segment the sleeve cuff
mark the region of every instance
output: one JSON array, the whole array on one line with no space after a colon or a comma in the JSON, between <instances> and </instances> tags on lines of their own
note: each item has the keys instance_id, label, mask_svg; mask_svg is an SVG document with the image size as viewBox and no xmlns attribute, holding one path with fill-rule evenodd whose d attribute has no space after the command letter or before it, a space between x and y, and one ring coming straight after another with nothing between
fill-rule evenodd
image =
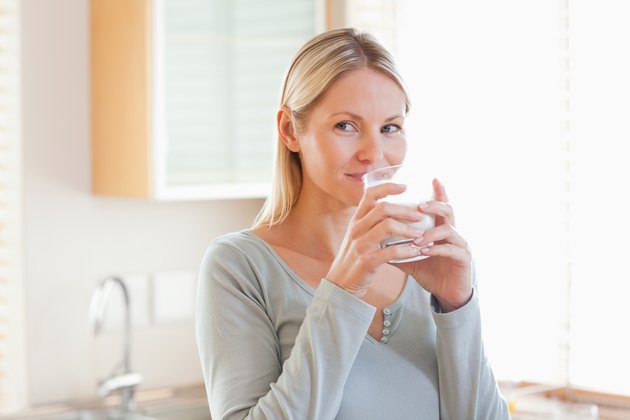
<instances>
[{"instance_id":1,"label":"sleeve cuff","mask_svg":"<svg viewBox=\"0 0 630 420\"><path fill-rule=\"evenodd\" d=\"M476 290L473 286L473 291L471 299L463 306L451 312L446 313L442 313L439 304L433 295L431 295L431 306L433 310L433 318L437 328L439 329L446 328L457 328L474 321L480 317L478 295Z\"/></svg>"},{"instance_id":2,"label":"sleeve cuff","mask_svg":"<svg viewBox=\"0 0 630 420\"><path fill-rule=\"evenodd\" d=\"M324 299L334 303L341 308L367 321L371 322L373 318L376 308L372 306L330 281L324 278L316 290L315 299Z\"/></svg>"}]
</instances>

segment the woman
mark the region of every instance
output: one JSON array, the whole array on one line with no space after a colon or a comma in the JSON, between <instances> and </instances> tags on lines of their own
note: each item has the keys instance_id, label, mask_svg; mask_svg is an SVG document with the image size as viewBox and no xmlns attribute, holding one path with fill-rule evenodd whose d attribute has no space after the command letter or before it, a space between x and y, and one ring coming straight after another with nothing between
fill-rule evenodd
<instances>
[{"instance_id":1,"label":"woman","mask_svg":"<svg viewBox=\"0 0 630 420\"><path fill-rule=\"evenodd\" d=\"M382 203L379 199L404 191L405 186L389 183L363 190L361 178L366 171L402 163L406 149L404 122L410 103L390 54L370 36L350 29L328 31L312 39L297 53L286 76L277 117L278 144L272 192L252 229L222 236L211 243L202 262L198 292L197 337L212 418L365 419L497 419L510 418L483 351L478 300L473 285L471 257L465 241L454 228L454 216L443 185L434 179L435 199L417 208ZM426 215L436 216L436 228L418 232L402 221L417 221ZM410 245L381 248L378 243L392 235L414 239ZM391 264L387 261L423 254L431 258L403 264Z\"/></svg>"}]
</instances>

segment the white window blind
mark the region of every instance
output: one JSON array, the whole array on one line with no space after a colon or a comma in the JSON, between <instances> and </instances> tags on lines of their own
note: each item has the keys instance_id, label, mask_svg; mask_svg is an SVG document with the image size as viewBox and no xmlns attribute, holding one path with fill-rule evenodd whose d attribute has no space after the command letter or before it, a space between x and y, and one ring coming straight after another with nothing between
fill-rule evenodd
<instances>
[{"instance_id":1,"label":"white window blind","mask_svg":"<svg viewBox=\"0 0 630 420\"><path fill-rule=\"evenodd\" d=\"M560 9L558 2L543 0L521 2L482 1L404 2L398 37L399 51L415 102L410 119L410 159L444 181L455 207L459 228L471 245L476 261L484 325L484 342L498 379L562 383L566 376L567 285L568 281L566 206L567 202L564 101Z\"/></svg>"},{"instance_id":2,"label":"white window blind","mask_svg":"<svg viewBox=\"0 0 630 420\"><path fill-rule=\"evenodd\" d=\"M630 6L622 0L595 2L532 0L525 2L490 0L475 1L347 0L347 24L371 30L385 40L394 39L394 49L411 93L412 109L407 122L409 147L408 162L444 181L455 208L460 229L471 244L477 265L486 348L498 379L521 380L582 387L630 395L630 334L625 324L630 318L630 276L624 263L630 247L626 242L630 234L630 166L626 162L630 156ZM357 12L366 5L395 8L393 25L366 19Z\"/></svg>"},{"instance_id":3,"label":"white window blind","mask_svg":"<svg viewBox=\"0 0 630 420\"><path fill-rule=\"evenodd\" d=\"M19 54L19 25L18 0L0 0L0 411L11 411L23 406L25 397L24 388L23 329L21 284L20 231L21 198L20 189L21 158L20 147Z\"/></svg>"},{"instance_id":4,"label":"white window blind","mask_svg":"<svg viewBox=\"0 0 630 420\"><path fill-rule=\"evenodd\" d=\"M161 7L159 19L163 28L163 75L164 83L163 102L165 121L167 156L165 180L168 186L241 182L264 182L270 179L273 156L272 137L280 85L286 69L295 51L316 32L317 0L266 0L262 1L240 0L163 0L157 3Z\"/></svg>"},{"instance_id":5,"label":"white window blind","mask_svg":"<svg viewBox=\"0 0 630 420\"><path fill-rule=\"evenodd\" d=\"M570 381L575 384L630 396L630 273L628 269L630 228L630 19L630 3L622 0L604 0L589 2L569 1L569 41L571 172L571 251L572 271L570 341Z\"/></svg>"}]
</instances>

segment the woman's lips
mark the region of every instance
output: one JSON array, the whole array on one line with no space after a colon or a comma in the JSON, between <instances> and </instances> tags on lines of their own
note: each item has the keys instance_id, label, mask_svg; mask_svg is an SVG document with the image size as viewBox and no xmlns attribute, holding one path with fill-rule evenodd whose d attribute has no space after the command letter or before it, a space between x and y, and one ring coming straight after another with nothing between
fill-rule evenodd
<instances>
[{"instance_id":1,"label":"woman's lips","mask_svg":"<svg viewBox=\"0 0 630 420\"><path fill-rule=\"evenodd\" d=\"M355 180L362 183L362 179L363 175L367 172L359 172L357 173L352 173L346 174L346 175Z\"/></svg>"}]
</instances>

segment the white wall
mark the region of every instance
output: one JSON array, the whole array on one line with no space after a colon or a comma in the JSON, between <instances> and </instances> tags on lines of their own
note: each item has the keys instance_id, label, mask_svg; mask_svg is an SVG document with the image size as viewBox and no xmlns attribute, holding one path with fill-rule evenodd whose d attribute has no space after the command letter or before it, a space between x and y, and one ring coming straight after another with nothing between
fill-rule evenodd
<instances>
[{"instance_id":1,"label":"white wall","mask_svg":"<svg viewBox=\"0 0 630 420\"><path fill-rule=\"evenodd\" d=\"M88 327L88 310L91 294L98 280L112 274L136 274L147 276L154 272L176 270L196 271L205 246L214 236L248 226L261 204L260 200L221 202L159 203L128 199L96 197L90 194L89 81L89 0L22 0L23 108L25 286L28 362L28 399L31 405L92 396L98 379L110 371L120 355L120 337L113 332L94 339ZM145 325L134 330L132 367L145 376L143 389L202 382L195 344L192 318L176 322Z\"/></svg>"}]
</instances>

